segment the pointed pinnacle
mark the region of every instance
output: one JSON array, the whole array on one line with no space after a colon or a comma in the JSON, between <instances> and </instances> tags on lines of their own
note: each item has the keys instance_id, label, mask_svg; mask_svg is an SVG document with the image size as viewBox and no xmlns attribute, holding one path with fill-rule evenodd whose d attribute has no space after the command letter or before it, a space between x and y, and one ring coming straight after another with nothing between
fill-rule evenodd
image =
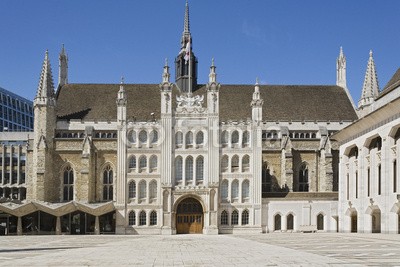
<instances>
[{"instance_id":1,"label":"pointed pinnacle","mask_svg":"<svg viewBox=\"0 0 400 267\"><path fill-rule=\"evenodd\" d=\"M121 76L121 82L119 83L124 84L124 76Z\"/></svg>"},{"instance_id":2,"label":"pointed pinnacle","mask_svg":"<svg viewBox=\"0 0 400 267\"><path fill-rule=\"evenodd\" d=\"M373 52L374 51L370 50L369 55L371 58L373 56Z\"/></svg>"},{"instance_id":3,"label":"pointed pinnacle","mask_svg":"<svg viewBox=\"0 0 400 267\"><path fill-rule=\"evenodd\" d=\"M185 10L184 28L184 33L190 33L190 29L189 12L189 6L188 1L186 1Z\"/></svg>"},{"instance_id":4,"label":"pointed pinnacle","mask_svg":"<svg viewBox=\"0 0 400 267\"><path fill-rule=\"evenodd\" d=\"M168 58L165 58L165 67L168 67Z\"/></svg>"},{"instance_id":5,"label":"pointed pinnacle","mask_svg":"<svg viewBox=\"0 0 400 267\"><path fill-rule=\"evenodd\" d=\"M212 59L212 65L210 66L214 67L215 66L214 63L214 56Z\"/></svg>"},{"instance_id":6,"label":"pointed pinnacle","mask_svg":"<svg viewBox=\"0 0 400 267\"><path fill-rule=\"evenodd\" d=\"M259 79L260 78L256 77L256 85L259 85Z\"/></svg>"}]
</instances>

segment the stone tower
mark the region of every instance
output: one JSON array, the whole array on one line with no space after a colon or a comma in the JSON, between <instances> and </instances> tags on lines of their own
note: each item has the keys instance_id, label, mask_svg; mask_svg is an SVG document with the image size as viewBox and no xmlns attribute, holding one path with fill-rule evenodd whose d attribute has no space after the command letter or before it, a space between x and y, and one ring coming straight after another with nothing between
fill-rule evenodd
<instances>
[{"instance_id":1,"label":"stone tower","mask_svg":"<svg viewBox=\"0 0 400 267\"><path fill-rule=\"evenodd\" d=\"M188 2L186 2L184 24L184 29L181 40L181 48L179 53L175 60L175 81L178 88L181 92L187 93L189 90L189 80L191 84L192 91L196 91L197 81L197 59L192 50L192 39L190 31L189 14L189 7ZM185 56L188 51L186 51L187 44L190 40L189 51L190 60L186 60ZM188 73L190 68L190 74Z\"/></svg>"},{"instance_id":2,"label":"stone tower","mask_svg":"<svg viewBox=\"0 0 400 267\"><path fill-rule=\"evenodd\" d=\"M44 201L57 201L60 193L49 189L56 188L57 184L53 175L52 165L52 158L54 131L56 124L56 113L55 115L56 104L53 79L50 62L48 55L48 51L46 51L39 82L37 93L34 100L34 131L33 160L32 191L27 194L34 199Z\"/></svg>"}]
</instances>

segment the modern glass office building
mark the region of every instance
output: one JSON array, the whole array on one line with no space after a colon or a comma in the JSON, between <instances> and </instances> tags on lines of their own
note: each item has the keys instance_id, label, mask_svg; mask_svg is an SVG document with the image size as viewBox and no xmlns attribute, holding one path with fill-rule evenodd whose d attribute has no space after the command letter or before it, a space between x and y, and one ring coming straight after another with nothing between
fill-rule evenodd
<instances>
[{"instance_id":1,"label":"modern glass office building","mask_svg":"<svg viewBox=\"0 0 400 267\"><path fill-rule=\"evenodd\" d=\"M0 132L11 131L33 131L33 105L32 101L30 101L11 92L0 87Z\"/></svg>"}]
</instances>

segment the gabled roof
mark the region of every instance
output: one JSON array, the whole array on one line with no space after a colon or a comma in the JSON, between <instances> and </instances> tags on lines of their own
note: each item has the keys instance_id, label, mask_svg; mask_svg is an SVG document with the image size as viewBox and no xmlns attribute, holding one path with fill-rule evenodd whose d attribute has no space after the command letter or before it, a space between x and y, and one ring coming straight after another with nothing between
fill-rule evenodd
<instances>
[{"instance_id":1,"label":"gabled roof","mask_svg":"<svg viewBox=\"0 0 400 267\"><path fill-rule=\"evenodd\" d=\"M291 121L314 120L329 121L352 121L357 119L356 113L344 89L338 86L298 85L260 85L261 97L264 101L263 110L263 120L276 121ZM116 99L120 84L68 84L61 87L57 95L57 116L62 119L79 119L104 121L117 119L117 112ZM151 112L156 118L160 118L160 93L158 84L125 84L124 86L127 96L127 118L142 121L152 120ZM255 85L221 85L219 101L220 105L220 121L235 120L245 120L251 117L251 103ZM206 99L206 85L199 85L193 94L204 94ZM178 91L174 87L173 94L173 107Z\"/></svg>"}]
</instances>

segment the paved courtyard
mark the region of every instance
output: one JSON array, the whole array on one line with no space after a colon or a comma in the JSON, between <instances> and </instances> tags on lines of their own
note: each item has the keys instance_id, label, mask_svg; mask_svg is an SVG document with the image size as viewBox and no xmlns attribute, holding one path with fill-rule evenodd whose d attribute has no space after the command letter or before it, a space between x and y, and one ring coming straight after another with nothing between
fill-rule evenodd
<instances>
[{"instance_id":1,"label":"paved courtyard","mask_svg":"<svg viewBox=\"0 0 400 267\"><path fill-rule=\"evenodd\" d=\"M333 234L319 233L311 234L289 233L275 234L241 235L220 235L216 236L196 235L152 236L117 236L113 235L89 236L4 236L0 237L0 266L132 266L136 265L145 266L284 266L288 265L297 266L400 266L400 235L366 234Z\"/></svg>"}]
</instances>

